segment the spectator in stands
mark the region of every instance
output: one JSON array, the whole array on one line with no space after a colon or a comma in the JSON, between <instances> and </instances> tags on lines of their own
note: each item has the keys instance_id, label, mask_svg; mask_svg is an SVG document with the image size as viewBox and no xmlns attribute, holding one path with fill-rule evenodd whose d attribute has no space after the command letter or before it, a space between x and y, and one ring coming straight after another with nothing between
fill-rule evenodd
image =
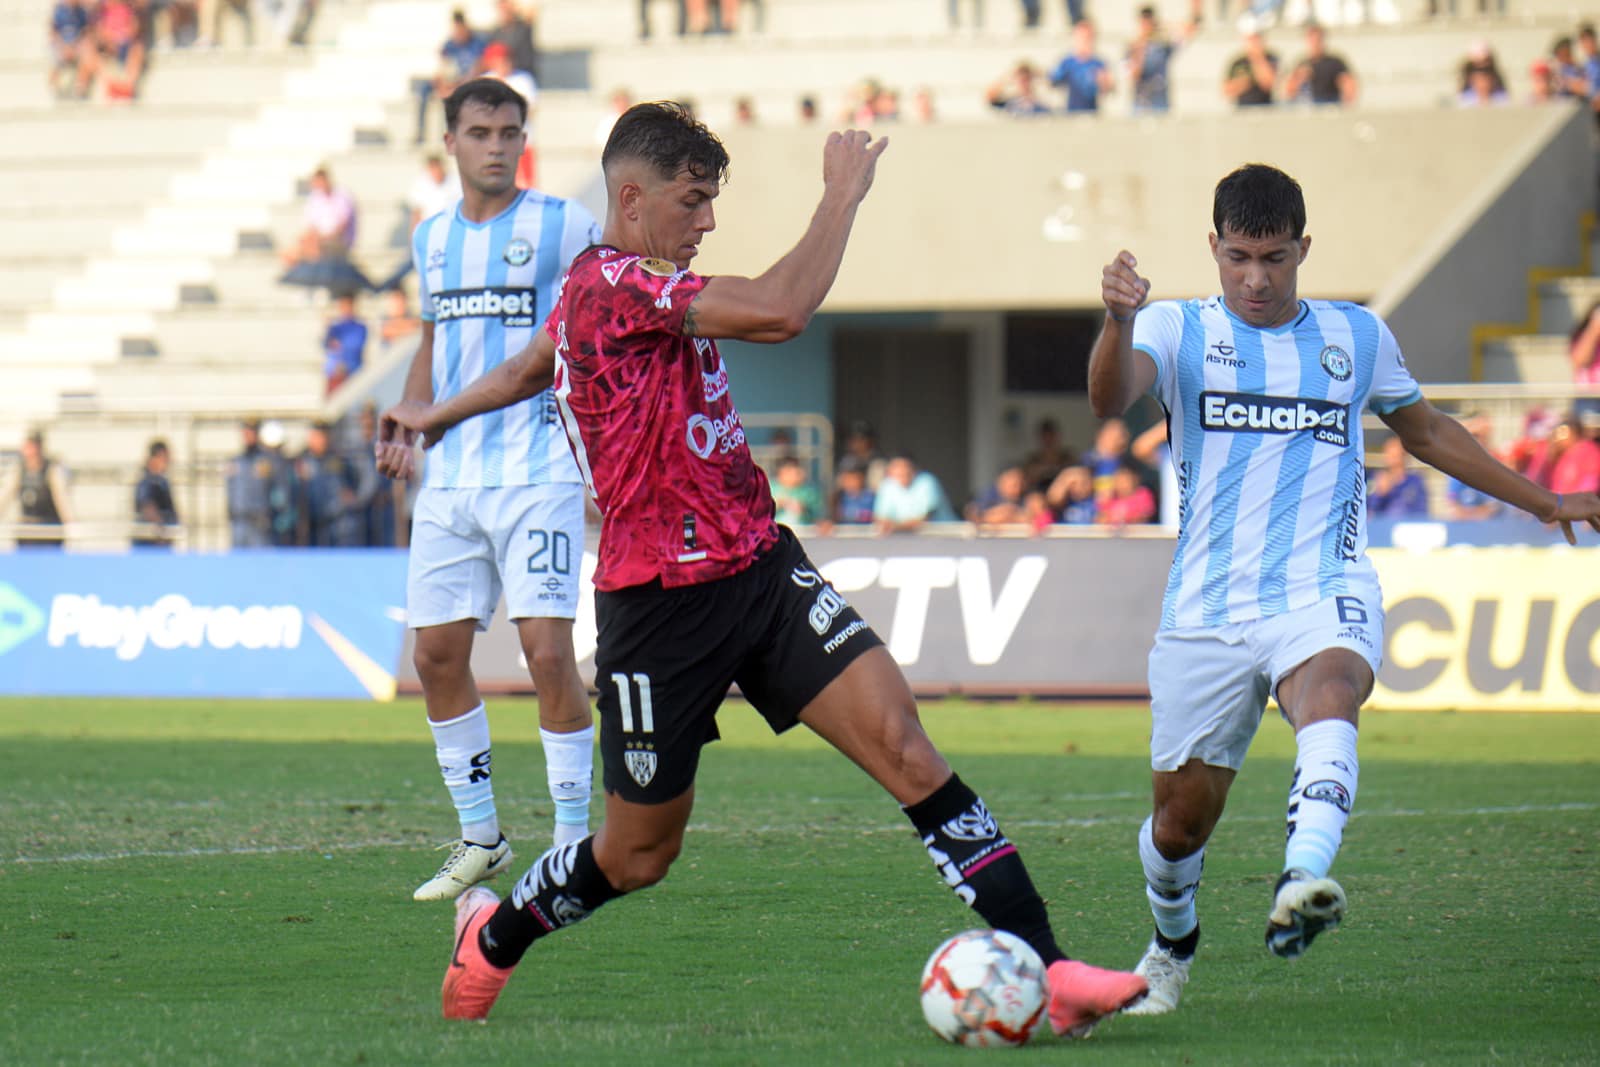
<instances>
[{"instance_id":1,"label":"spectator in stands","mask_svg":"<svg viewBox=\"0 0 1600 1067\"><path fill-rule=\"evenodd\" d=\"M53 95L87 98L92 80L93 63L89 61L88 53L94 46L92 13L84 0L57 0L51 12L49 32L50 62L47 72L47 83Z\"/></svg>"},{"instance_id":2,"label":"spectator in stands","mask_svg":"<svg viewBox=\"0 0 1600 1067\"><path fill-rule=\"evenodd\" d=\"M358 547L364 539L365 515L357 495L359 476L357 469L343 457L332 451L330 438L331 426L320 422L313 425L308 433L306 448L295 462L295 473L300 492L300 514L302 522L298 544L310 547Z\"/></svg>"},{"instance_id":3,"label":"spectator in stands","mask_svg":"<svg viewBox=\"0 0 1600 1067\"><path fill-rule=\"evenodd\" d=\"M302 229L291 250L285 257L285 265L291 268L299 263L327 260L341 261L347 259L355 240L357 228L357 207L349 192L334 186L330 172L324 167L316 170L311 177L302 216Z\"/></svg>"},{"instance_id":4,"label":"spectator in stands","mask_svg":"<svg viewBox=\"0 0 1600 1067\"><path fill-rule=\"evenodd\" d=\"M1156 501L1152 490L1141 481L1142 474L1136 461L1125 455L1117 465L1110 478L1109 484L1096 492L1096 521L1100 524L1120 527L1132 524L1144 524L1152 521L1156 513Z\"/></svg>"},{"instance_id":5,"label":"spectator in stands","mask_svg":"<svg viewBox=\"0 0 1600 1067\"><path fill-rule=\"evenodd\" d=\"M1024 29L1035 29L1041 24L1042 12L1041 0L1021 0ZM1084 0L1065 0L1065 8L1067 21L1070 26L1075 26L1084 20Z\"/></svg>"},{"instance_id":6,"label":"spectator in stands","mask_svg":"<svg viewBox=\"0 0 1600 1067\"><path fill-rule=\"evenodd\" d=\"M964 512L967 521L983 526L1012 525L1026 522L1028 518L1027 502L1028 486L1022 467L1013 466L1002 470L993 483L982 490L968 505Z\"/></svg>"},{"instance_id":7,"label":"spectator in stands","mask_svg":"<svg viewBox=\"0 0 1600 1067\"><path fill-rule=\"evenodd\" d=\"M1279 59L1276 53L1267 49L1260 31L1253 18L1245 16L1239 20L1243 31L1243 51L1231 61L1224 79L1222 90L1224 97L1240 108L1271 105L1278 74Z\"/></svg>"},{"instance_id":8,"label":"spectator in stands","mask_svg":"<svg viewBox=\"0 0 1600 1067\"><path fill-rule=\"evenodd\" d=\"M878 449L876 434L872 425L864 420L855 420L851 425L845 441L844 456L839 465L838 473L843 474L846 462L853 458L861 465L864 475L866 488L875 492L881 482L887 466L887 460Z\"/></svg>"},{"instance_id":9,"label":"spectator in stands","mask_svg":"<svg viewBox=\"0 0 1600 1067\"><path fill-rule=\"evenodd\" d=\"M1590 411L1581 416L1571 414L1557 425L1532 478L1555 493L1600 492L1600 429L1600 412Z\"/></svg>"},{"instance_id":10,"label":"spectator in stands","mask_svg":"<svg viewBox=\"0 0 1600 1067\"><path fill-rule=\"evenodd\" d=\"M919 469L913 457L902 453L890 459L886 467L884 478L877 488L874 507L874 517L879 534L916 531L928 522L952 521L955 517L941 484L931 472Z\"/></svg>"},{"instance_id":11,"label":"spectator in stands","mask_svg":"<svg viewBox=\"0 0 1600 1067\"><path fill-rule=\"evenodd\" d=\"M823 502L817 487L811 483L806 465L795 456L785 456L778 461L773 482L771 487L776 511L776 520L788 526L811 525L824 518Z\"/></svg>"},{"instance_id":12,"label":"spectator in stands","mask_svg":"<svg viewBox=\"0 0 1600 1067\"><path fill-rule=\"evenodd\" d=\"M34 431L24 438L21 448L21 464L7 476L7 484L0 491L0 521L8 520L12 509L17 508L19 528L16 533L17 548L61 548L65 542L65 527L73 521L70 497L69 478L65 468L45 455L42 432Z\"/></svg>"},{"instance_id":13,"label":"spectator in stands","mask_svg":"<svg viewBox=\"0 0 1600 1067\"><path fill-rule=\"evenodd\" d=\"M1038 96L1038 73L1031 63L1024 60L1017 63L1008 76L990 86L986 94L986 99L989 106L1011 115L1024 117L1049 114L1051 110L1050 105Z\"/></svg>"},{"instance_id":14,"label":"spectator in stands","mask_svg":"<svg viewBox=\"0 0 1600 1067\"><path fill-rule=\"evenodd\" d=\"M276 468L272 457L260 441L261 420L249 419L240 426L243 445L241 453L230 460L226 469L226 496L232 548L256 548L272 545L272 518L270 496Z\"/></svg>"},{"instance_id":15,"label":"spectator in stands","mask_svg":"<svg viewBox=\"0 0 1600 1067\"><path fill-rule=\"evenodd\" d=\"M382 295L383 307L379 322L379 344L386 353L393 346L405 345L410 346L415 345L421 326L421 319L412 312L404 288L397 287L384 290Z\"/></svg>"},{"instance_id":16,"label":"spectator in stands","mask_svg":"<svg viewBox=\"0 0 1600 1067\"><path fill-rule=\"evenodd\" d=\"M145 40L147 49L156 46L154 26L157 15L164 15L168 38L174 48L187 48L196 44L199 38L200 17L198 0L153 0L149 17L145 19Z\"/></svg>"},{"instance_id":17,"label":"spectator in stands","mask_svg":"<svg viewBox=\"0 0 1600 1067\"><path fill-rule=\"evenodd\" d=\"M1156 494L1159 522L1165 527L1178 528L1180 516L1180 491L1168 433L1169 427L1165 419L1154 423L1134 438L1128 451L1146 470L1154 472L1158 490Z\"/></svg>"},{"instance_id":18,"label":"spectator in stands","mask_svg":"<svg viewBox=\"0 0 1600 1067\"><path fill-rule=\"evenodd\" d=\"M1467 85L1458 98L1458 104L1463 107L1480 107L1505 105L1511 103L1511 98L1495 71L1484 67L1476 67L1467 72Z\"/></svg>"},{"instance_id":19,"label":"spectator in stands","mask_svg":"<svg viewBox=\"0 0 1600 1067\"><path fill-rule=\"evenodd\" d=\"M398 509L402 492L401 487L379 472L373 443L377 438L377 406L369 401L352 415L345 416L340 423L354 422L352 430L343 436L345 442L340 451L344 460L355 473L356 486L352 510L359 516L356 543L368 547L395 547Z\"/></svg>"},{"instance_id":20,"label":"spectator in stands","mask_svg":"<svg viewBox=\"0 0 1600 1067\"><path fill-rule=\"evenodd\" d=\"M968 0L972 14L971 29L981 29L984 21L984 0ZM948 13L949 25L952 30L958 29L961 25L960 10L963 5L961 0L948 0Z\"/></svg>"},{"instance_id":21,"label":"spectator in stands","mask_svg":"<svg viewBox=\"0 0 1600 1067\"><path fill-rule=\"evenodd\" d=\"M866 485L866 464L854 455L847 455L841 460L835 475L835 486L829 511L832 521L837 524L858 525L870 525L874 520L875 493Z\"/></svg>"},{"instance_id":22,"label":"spectator in stands","mask_svg":"<svg viewBox=\"0 0 1600 1067\"><path fill-rule=\"evenodd\" d=\"M1529 73L1531 87L1528 101L1532 104L1542 104L1551 102L1556 99L1553 70L1548 60L1541 57L1536 59L1530 64Z\"/></svg>"},{"instance_id":23,"label":"spectator in stands","mask_svg":"<svg viewBox=\"0 0 1600 1067\"><path fill-rule=\"evenodd\" d=\"M739 96L734 103L734 124L741 126L756 126L756 116L753 102L749 96Z\"/></svg>"},{"instance_id":24,"label":"spectator in stands","mask_svg":"<svg viewBox=\"0 0 1600 1067\"><path fill-rule=\"evenodd\" d=\"M1575 384L1600 389L1600 301L1595 301L1578 320L1569 337L1569 353ZM1592 410L1600 412L1600 397L1578 398L1575 404L1575 411L1580 415Z\"/></svg>"},{"instance_id":25,"label":"spectator in stands","mask_svg":"<svg viewBox=\"0 0 1600 1067\"><path fill-rule=\"evenodd\" d=\"M1111 417L1104 421L1097 432L1093 448L1082 456L1078 463L1088 470L1096 498L1104 497L1110 490L1115 473L1129 453L1130 435L1127 425L1121 418Z\"/></svg>"},{"instance_id":26,"label":"spectator in stands","mask_svg":"<svg viewBox=\"0 0 1600 1067\"><path fill-rule=\"evenodd\" d=\"M527 105L524 125L525 145L517 165L516 182L517 188L528 189L536 186L536 158L534 121L538 97L538 88L532 74L525 70L513 68L511 50L501 42L493 42L485 48L482 55L483 76L497 79L507 84L521 96Z\"/></svg>"},{"instance_id":27,"label":"spectator in stands","mask_svg":"<svg viewBox=\"0 0 1600 1067\"><path fill-rule=\"evenodd\" d=\"M911 99L910 112L911 121L918 124L931 124L937 120L937 115L932 88L925 86L921 86L914 91Z\"/></svg>"},{"instance_id":28,"label":"spectator in stands","mask_svg":"<svg viewBox=\"0 0 1600 1067\"><path fill-rule=\"evenodd\" d=\"M1585 96L1596 110L1600 112L1600 45L1594 25L1590 23L1585 23L1579 26L1578 39L1581 54L1579 61L1585 81Z\"/></svg>"},{"instance_id":29,"label":"spectator in stands","mask_svg":"<svg viewBox=\"0 0 1600 1067\"><path fill-rule=\"evenodd\" d=\"M1458 100L1465 105L1474 94L1474 80L1488 91L1482 98L1489 102L1505 95L1505 82L1492 49L1486 40L1478 39L1469 46L1466 58L1461 65L1457 90ZM1483 73L1488 75L1487 83L1482 77Z\"/></svg>"},{"instance_id":30,"label":"spectator in stands","mask_svg":"<svg viewBox=\"0 0 1600 1067\"><path fill-rule=\"evenodd\" d=\"M1534 407L1525 414L1522 434L1508 445L1502 458L1506 464L1519 473L1537 481L1536 473L1542 462L1551 437L1559 420L1554 414L1541 407Z\"/></svg>"},{"instance_id":31,"label":"spectator in stands","mask_svg":"<svg viewBox=\"0 0 1600 1067\"><path fill-rule=\"evenodd\" d=\"M630 108L634 102L631 93L628 89L620 87L613 90L610 96L610 113L603 116L595 125L594 140L597 147L603 147L607 143L611 131L618 117Z\"/></svg>"},{"instance_id":32,"label":"spectator in stands","mask_svg":"<svg viewBox=\"0 0 1600 1067\"><path fill-rule=\"evenodd\" d=\"M1351 105L1355 103L1358 91L1357 79L1343 57L1326 52L1325 33L1321 26L1314 23L1306 28L1306 55L1294 67L1285 82L1284 98L1289 101L1305 101L1319 105Z\"/></svg>"},{"instance_id":33,"label":"spectator in stands","mask_svg":"<svg viewBox=\"0 0 1600 1067\"><path fill-rule=\"evenodd\" d=\"M811 95L805 95L800 97L797 103L797 119L801 125L815 124L818 117L818 110L815 97Z\"/></svg>"},{"instance_id":34,"label":"spectator in stands","mask_svg":"<svg viewBox=\"0 0 1600 1067\"><path fill-rule=\"evenodd\" d=\"M422 221L450 207L462 197L458 179L447 170L444 156L438 153L429 153L425 159L423 171L418 175L409 188L406 199L410 222L409 229L413 230Z\"/></svg>"},{"instance_id":35,"label":"spectator in stands","mask_svg":"<svg viewBox=\"0 0 1600 1067\"><path fill-rule=\"evenodd\" d=\"M1403 443L1398 436L1394 435L1385 440L1382 447L1383 467L1369 476L1367 501L1369 514L1378 517L1402 519L1426 519L1429 513L1427 491L1420 474L1406 469L1407 455Z\"/></svg>"},{"instance_id":36,"label":"spectator in stands","mask_svg":"<svg viewBox=\"0 0 1600 1067\"><path fill-rule=\"evenodd\" d=\"M1588 82L1583 69L1574 56L1572 37L1562 36L1552 44L1551 55L1556 93L1560 98L1589 99Z\"/></svg>"},{"instance_id":37,"label":"spectator in stands","mask_svg":"<svg viewBox=\"0 0 1600 1067\"><path fill-rule=\"evenodd\" d=\"M357 314L356 297L353 293L343 292L336 296L333 314L326 328L323 343L325 359L324 367L326 390L330 395L359 370L363 363L365 346L368 338L368 327Z\"/></svg>"},{"instance_id":38,"label":"spectator in stands","mask_svg":"<svg viewBox=\"0 0 1600 1067\"><path fill-rule=\"evenodd\" d=\"M1076 465L1064 469L1052 483L1046 493L1046 500L1054 515L1054 521L1065 525L1090 525L1096 522L1097 508L1092 475L1086 466Z\"/></svg>"},{"instance_id":39,"label":"spectator in stands","mask_svg":"<svg viewBox=\"0 0 1600 1067\"><path fill-rule=\"evenodd\" d=\"M1071 452L1063 442L1057 421L1046 417L1037 424L1035 447L1024 458L1020 464L1025 490L1047 490L1058 474L1072 462Z\"/></svg>"},{"instance_id":40,"label":"spectator in stands","mask_svg":"<svg viewBox=\"0 0 1600 1067\"><path fill-rule=\"evenodd\" d=\"M169 450L165 441L157 439L149 445L147 458L140 479L135 488L133 504L134 519L137 524L132 540L135 545L151 547L170 547L173 535L173 529L179 522L167 474L170 462Z\"/></svg>"},{"instance_id":41,"label":"spectator in stands","mask_svg":"<svg viewBox=\"0 0 1600 1067\"><path fill-rule=\"evenodd\" d=\"M87 79L103 78L103 91L108 100L123 101L135 98L144 72L146 49L139 17L129 0L102 0L94 15L93 29L93 46L82 52L88 64Z\"/></svg>"},{"instance_id":42,"label":"spectator in stands","mask_svg":"<svg viewBox=\"0 0 1600 1067\"><path fill-rule=\"evenodd\" d=\"M1155 114L1167 112L1170 107L1169 84L1169 66L1178 48L1190 39L1198 27L1198 19L1190 19L1177 35L1170 37L1159 27L1155 7L1146 5L1139 9L1135 32L1126 52L1125 67L1133 98L1132 109L1135 114Z\"/></svg>"},{"instance_id":43,"label":"spectator in stands","mask_svg":"<svg viewBox=\"0 0 1600 1067\"><path fill-rule=\"evenodd\" d=\"M1479 521L1491 518L1499 513L1502 506L1500 501L1450 476L1447 481L1446 506L1447 518L1452 521ZM1460 421L1486 451L1493 453L1492 442L1492 421L1487 415L1474 412L1462 416Z\"/></svg>"},{"instance_id":44,"label":"spectator in stands","mask_svg":"<svg viewBox=\"0 0 1600 1067\"><path fill-rule=\"evenodd\" d=\"M688 31L703 34L729 34L737 32L741 0L692 0L687 0Z\"/></svg>"},{"instance_id":45,"label":"spectator in stands","mask_svg":"<svg viewBox=\"0 0 1600 1067\"><path fill-rule=\"evenodd\" d=\"M514 0L497 0L498 21L489 36L489 43L502 43L509 51L513 69L529 72L537 81L540 76L535 24L519 10Z\"/></svg>"},{"instance_id":46,"label":"spectator in stands","mask_svg":"<svg viewBox=\"0 0 1600 1067\"><path fill-rule=\"evenodd\" d=\"M285 453L286 432L280 421L268 419L260 425L260 443L269 461L270 472L269 501L271 544L280 547L292 547L304 544L300 523L303 512L300 498L301 494L295 462Z\"/></svg>"},{"instance_id":47,"label":"spectator in stands","mask_svg":"<svg viewBox=\"0 0 1600 1067\"><path fill-rule=\"evenodd\" d=\"M442 100L447 98L458 85L483 72L482 57L487 42L471 28L463 11L458 8L451 13L451 30L439 50L439 67L432 79L413 79L412 88L418 99L418 108L415 144L420 145L426 141L430 100L435 96Z\"/></svg>"},{"instance_id":48,"label":"spectator in stands","mask_svg":"<svg viewBox=\"0 0 1600 1067\"><path fill-rule=\"evenodd\" d=\"M1096 38L1094 25L1086 19L1074 19L1072 30L1072 49L1057 65L1049 79L1053 86L1064 89L1066 96L1066 110L1070 113L1090 113L1098 111L1100 94L1113 91L1115 80L1108 66L1096 53Z\"/></svg>"}]
</instances>

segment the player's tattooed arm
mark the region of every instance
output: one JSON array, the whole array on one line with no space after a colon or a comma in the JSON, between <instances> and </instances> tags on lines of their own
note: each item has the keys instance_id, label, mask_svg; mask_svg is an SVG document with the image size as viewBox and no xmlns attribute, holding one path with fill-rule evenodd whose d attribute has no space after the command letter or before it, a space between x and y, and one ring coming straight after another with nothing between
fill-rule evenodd
<instances>
[{"instance_id":1,"label":"player's tattooed arm","mask_svg":"<svg viewBox=\"0 0 1600 1067\"><path fill-rule=\"evenodd\" d=\"M697 307L699 299L698 293L694 300L686 310L683 320L682 329L683 335L691 337L699 336L697 321Z\"/></svg>"}]
</instances>

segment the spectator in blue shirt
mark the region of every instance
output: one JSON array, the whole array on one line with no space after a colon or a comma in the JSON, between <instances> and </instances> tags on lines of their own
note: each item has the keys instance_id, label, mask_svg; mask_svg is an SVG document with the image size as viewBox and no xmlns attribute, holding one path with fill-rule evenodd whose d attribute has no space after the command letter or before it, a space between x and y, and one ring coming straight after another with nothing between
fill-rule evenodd
<instances>
[{"instance_id":1,"label":"spectator in blue shirt","mask_svg":"<svg viewBox=\"0 0 1600 1067\"><path fill-rule=\"evenodd\" d=\"M1188 42L1198 25L1191 20L1183 29L1178 39L1169 38L1159 27L1155 10L1151 5L1139 8L1135 35L1129 45L1126 60L1127 74L1132 87L1133 102L1132 109L1135 114L1166 113L1169 109L1169 66L1180 44Z\"/></svg>"},{"instance_id":2,"label":"spectator in blue shirt","mask_svg":"<svg viewBox=\"0 0 1600 1067\"><path fill-rule=\"evenodd\" d=\"M1600 112L1600 46L1594 25L1589 23L1583 23L1578 30L1578 40L1582 55L1580 63L1586 83L1587 95L1593 107Z\"/></svg>"},{"instance_id":3,"label":"spectator in blue shirt","mask_svg":"<svg viewBox=\"0 0 1600 1067\"><path fill-rule=\"evenodd\" d=\"M335 305L335 313L325 332L324 343L327 390L330 394L361 367L369 328L356 315L356 300L353 294L346 293L338 296Z\"/></svg>"},{"instance_id":4,"label":"spectator in blue shirt","mask_svg":"<svg viewBox=\"0 0 1600 1067\"><path fill-rule=\"evenodd\" d=\"M50 89L57 95L70 94L81 98L88 95L90 67L85 63L84 50L93 47L90 29L92 22L91 12L83 0L59 0L52 9L50 23L50 40L51 62L49 77ZM66 88L62 87L61 78L64 72L70 72L73 78Z\"/></svg>"},{"instance_id":5,"label":"spectator in blue shirt","mask_svg":"<svg viewBox=\"0 0 1600 1067\"><path fill-rule=\"evenodd\" d=\"M415 143L420 146L426 140L428 105L435 95L442 101L461 83L481 73L483 69L482 56L487 43L484 37L471 28L463 11L457 8L451 15L452 23L450 33L439 49L440 64L437 75L432 79L413 79L412 86L418 97L419 105Z\"/></svg>"},{"instance_id":6,"label":"spectator in blue shirt","mask_svg":"<svg viewBox=\"0 0 1600 1067\"><path fill-rule=\"evenodd\" d=\"M1383 467L1371 475L1368 486L1368 508L1370 516L1400 519L1427 519L1429 510L1426 488L1419 474L1406 469L1407 454L1399 436L1391 436L1383 444Z\"/></svg>"},{"instance_id":7,"label":"spectator in blue shirt","mask_svg":"<svg viewBox=\"0 0 1600 1067\"><path fill-rule=\"evenodd\" d=\"M933 473L920 470L911 456L899 455L889 461L884 477L876 492L874 515L880 533L907 532L915 531L927 522L954 521L955 517L942 487Z\"/></svg>"},{"instance_id":8,"label":"spectator in blue shirt","mask_svg":"<svg viewBox=\"0 0 1600 1067\"><path fill-rule=\"evenodd\" d=\"M1051 76L1051 84L1066 91L1067 96L1066 109L1069 113L1098 112L1100 93L1109 93L1114 87L1114 79L1107 65L1095 52L1096 39L1093 24L1086 19L1077 21L1072 30L1073 46L1071 53L1060 61Z\"/></svg>"}]
</instances>

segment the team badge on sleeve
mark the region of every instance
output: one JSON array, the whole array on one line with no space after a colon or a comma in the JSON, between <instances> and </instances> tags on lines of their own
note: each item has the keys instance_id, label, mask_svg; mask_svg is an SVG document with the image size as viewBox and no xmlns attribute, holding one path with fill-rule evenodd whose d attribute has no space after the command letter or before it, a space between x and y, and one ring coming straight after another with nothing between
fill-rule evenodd
<instances>
[{"instance_id":1,"label":"team badge on sleeve","mask_svg":"<svg viewBox=\"0 0 1600 1067\"><path fill-rule=\"evenodd\" d=\"M669 277L678 272L677 266L671 262L657 258L643 258L637 261L642 269L651 274L662 277Z\"/></svg>"}]
</instances>

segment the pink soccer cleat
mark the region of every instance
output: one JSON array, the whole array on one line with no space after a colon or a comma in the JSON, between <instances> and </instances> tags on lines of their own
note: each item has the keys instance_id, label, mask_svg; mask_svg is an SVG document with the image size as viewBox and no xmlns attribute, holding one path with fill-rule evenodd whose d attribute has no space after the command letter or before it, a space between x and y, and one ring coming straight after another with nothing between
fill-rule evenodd
<instances>
[{"instance_id":1,"label":"pink soccer cleat","mask_svg":"<svg viewBox=\"0 0 1600 1067\"><path fill-rule=\"evenodd\" d=\"M1049 988L1048 1016L1054 1033L1071 1038L1086 1037L1098 1020L1132 1005L1145 996L1148 990L1145 979L1134 973L1101 969L1076 960L1060 960L1050 965L1046 975Z\"/></svg>"},{"instance_id":2,"label":"pink soccer cleat","mask_svg":"<svg viewBox=\"0 0 1600 1067\"><path fill-rule=\"evenodd\" d=\"M485 1020L514 968L498 968L488 962L479 946L479 932L493 914L500 901L493 891L481 886L474 886L456 898L455 947L445 975L441 993L444 1018Z\"/></svg>"}]
</instances>

